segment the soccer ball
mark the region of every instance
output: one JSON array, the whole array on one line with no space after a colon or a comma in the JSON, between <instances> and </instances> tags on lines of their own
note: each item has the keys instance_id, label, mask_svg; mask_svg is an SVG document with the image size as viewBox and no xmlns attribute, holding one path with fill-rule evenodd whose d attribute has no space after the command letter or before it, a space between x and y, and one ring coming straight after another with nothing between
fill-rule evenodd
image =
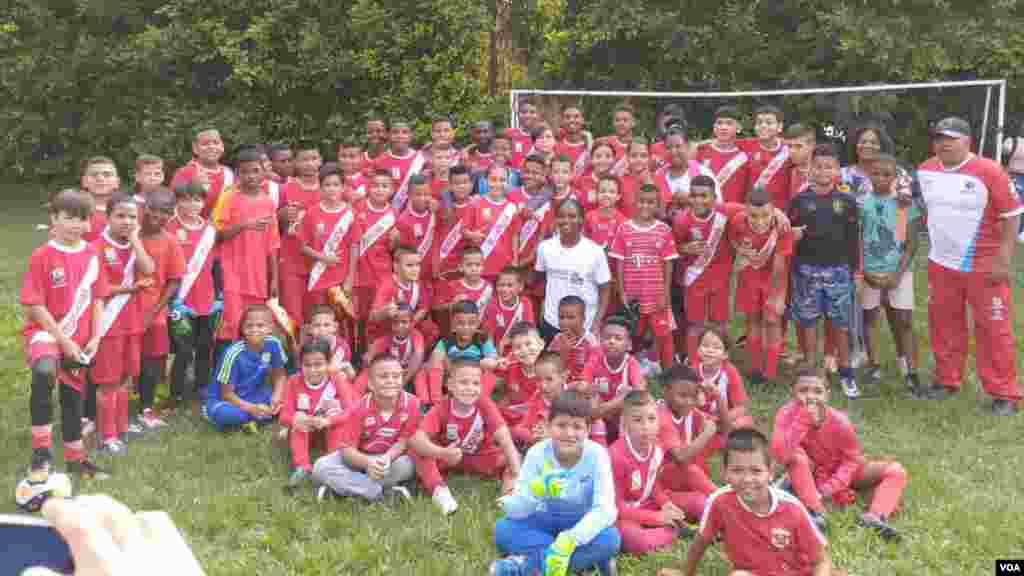
<instances>
[{"instance_id":1,"label":"soccer ball","mask_svg":"<svg viewBox=\"0 0 1024 576\"><path fill-rule=\"evenodd\" d=\"M39 482L26 478L17 485L15 493L15 500L18 507L29 512L37 512L47 498L52 496L64 498L70 498L73 490L72 482L69 476L62 473L54 472L49 474L46 480Z\"/></svg>"}]
</instances>

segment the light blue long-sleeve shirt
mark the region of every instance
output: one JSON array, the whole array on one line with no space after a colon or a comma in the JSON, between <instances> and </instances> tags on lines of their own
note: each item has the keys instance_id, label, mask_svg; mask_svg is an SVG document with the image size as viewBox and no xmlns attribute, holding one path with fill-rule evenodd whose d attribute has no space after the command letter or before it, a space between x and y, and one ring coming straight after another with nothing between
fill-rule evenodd
<instances>
[{"instance_id":1,"label":"light blue long-sleeve shirt","mask_svg":"<svg viewBox=\"0 0 1024 576\"><path fill-rule=\"evenodd\" d=\"M502 498L501 502L505 513L509 518L524 518L536 513L581 516L580 520L566 532L574 537L577 545L586 545L603 530L613 525L617 517L613 476L609 457L605 448L589 439L585 440L580 460L571 468L564 468L557 462L552 439L546 439L530 448L526 455L513 493ZM560 487L558 498L549 496L537 497L531 489L531 481L546 476L555 478Z\"/></svg>"}]
</instances>

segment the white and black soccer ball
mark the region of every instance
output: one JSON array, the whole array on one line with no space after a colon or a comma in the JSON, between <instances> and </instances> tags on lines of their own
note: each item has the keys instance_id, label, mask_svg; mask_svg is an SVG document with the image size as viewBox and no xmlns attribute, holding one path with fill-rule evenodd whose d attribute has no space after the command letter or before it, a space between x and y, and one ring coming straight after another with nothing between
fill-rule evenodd
<instances>
[{"instance_id":1,"label":"white and black soccer ball","mask_svg":"<svg viewBox=\"0 0 1024 576\"><path fill-rule=\"evenodd\" d=\"M71 478L63 473L51 472L45 481L33 481L28 478L24 479L17 485L15 493L15 500L18 507L29 512L37 512L48 497L52 496L64 498L72 497L73 488Z\"/></svg>"}]
</instances>

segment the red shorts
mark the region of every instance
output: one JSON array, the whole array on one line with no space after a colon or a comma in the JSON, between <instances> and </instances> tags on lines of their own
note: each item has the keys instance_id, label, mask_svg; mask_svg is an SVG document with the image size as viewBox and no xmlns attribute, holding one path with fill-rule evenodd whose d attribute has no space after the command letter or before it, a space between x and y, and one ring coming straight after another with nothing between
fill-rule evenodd
<instances>
[{"instance_id":1,"label":"red shorts","mask_svg":"<svg viewBox=\"0 0 1024 576\"><path fill-rule=\"evenodd\" d=\"M377 289L376 287L364 287L360 286L354 288L353 292L356 299L355 308L357 318L362 321L367 321L372 307L375 293Z\"/></svg>"},{"instance_id":2,"label":"red shorts","mask_svg":"<svg viewBox=\"0 0 1024 576\"><path fill-rule=\"evenodd\" d=\"M102 339L97 353L90 370L90 377L94 384L101 385L120 384L124 378L135 378L140 374L142 334L135 335L107 336Z\"/></svg>"},{"instance_id":3,"label":"red shorts","mask_svg":"<svg viewBox=\"0 0 1024 576\"><path fill-rule=\"evenodd\" d=\"M696 284L686 288L686 301L685 306L688 323L698 323L711 321L716 322L726 322L729 317L729 290L725 287L715 288L705 285Z\"/></svg>"},{"instance_id":4,"label":"red shorts","mask_svg":"<svg viewBox=\"0 0 1024 576\"><path fill-rule=\"evenodd\" d=\"M281 305L296 324L303 324L306 310L306 296L307 292L308 278L290 273L283 273L279 279L279 300Z\"/></svg>"},{"instance_id":5,"label":"red shorts","mask_svg":"<svg viewBox=\"0 0 1024 576\"><path fill-rule=\"evenodd\" d=\"M759 270L741 273L737 279L735 306L737 311L746 315L757 314L772 315L772 311L769 310L767 304L773 293L771 286L771 270Z\"/></svg>"},{"instance_id":6,"label":"red shorts","mask_svg":"<svg viewBox=\"0 0 1024 576\"><path fill-rule=\"evenodd\" d=\"M148 359L166 357L170 352L170 340L168 332L168 327L165 322L160 324L152 324L148 330L143 336L141 347L143 357Z\"/></svg>"},{"instance_id":7,"label":"red shorts","mask_svg":"<svg viewBox=\"0 0 1024 576\"><path fill-rule=\"evenodd\" d=\"M641 314L636 327L636 335L642 335L649 326L655 337L662 337L670 335L676 327L676 324L671 309L658 311L645 314Z\"/></svg>"},{"instance_id":8,"label":"red shorts","mask_svg":"<svg viewBox=\"0 0 1024 576\"><path fill-rule=\"evenodd\" d=\"M43 358L54 358L58 365L57 379L76 390L81 391L86 380L85 376L86 372L84 369L78 369L71 371L60 369L60 363L63 357L60 347L56 343L48 342L37 342L26 344L25 355L30 368L39 360Z\"/></svg>"},{"instance_id":9,"label":"red shorts","mask_svg":"<svg viewBox=\"0 0 1024 576\"><path fill-rule=\"evenodd\" d=\"M217 335L217 339L228 340L236 340L240 338L241 320L245 310L248 306L256 304L265 304L266 300L261 297L230 292L225 292L224 297L221 328Z\"/></svg>"}]
</instances>

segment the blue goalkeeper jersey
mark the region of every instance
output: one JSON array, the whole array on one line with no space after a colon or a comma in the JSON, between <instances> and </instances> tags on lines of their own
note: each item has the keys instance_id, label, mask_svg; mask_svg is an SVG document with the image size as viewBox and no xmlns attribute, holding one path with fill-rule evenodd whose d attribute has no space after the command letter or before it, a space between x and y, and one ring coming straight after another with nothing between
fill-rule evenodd
<instances>
[{"instance_id":1,"label":"blue goalkeeper jersey","mask_svg":"<svg viewBox=\"0 0 1024 576\"><path fill-rule=\"evenodd\" d=\"M230 383L236 395L247 402L262 403L269 401L271 389L268 379L272 369L285 367L287 360L283 345L278 338L271 336L265 338L261 351L257 352L248 349L244 341L235 341L224 352L208 388L207 400L212 403L223 400L221 391L223 384Z\"/></svg>"}]
</instances>

